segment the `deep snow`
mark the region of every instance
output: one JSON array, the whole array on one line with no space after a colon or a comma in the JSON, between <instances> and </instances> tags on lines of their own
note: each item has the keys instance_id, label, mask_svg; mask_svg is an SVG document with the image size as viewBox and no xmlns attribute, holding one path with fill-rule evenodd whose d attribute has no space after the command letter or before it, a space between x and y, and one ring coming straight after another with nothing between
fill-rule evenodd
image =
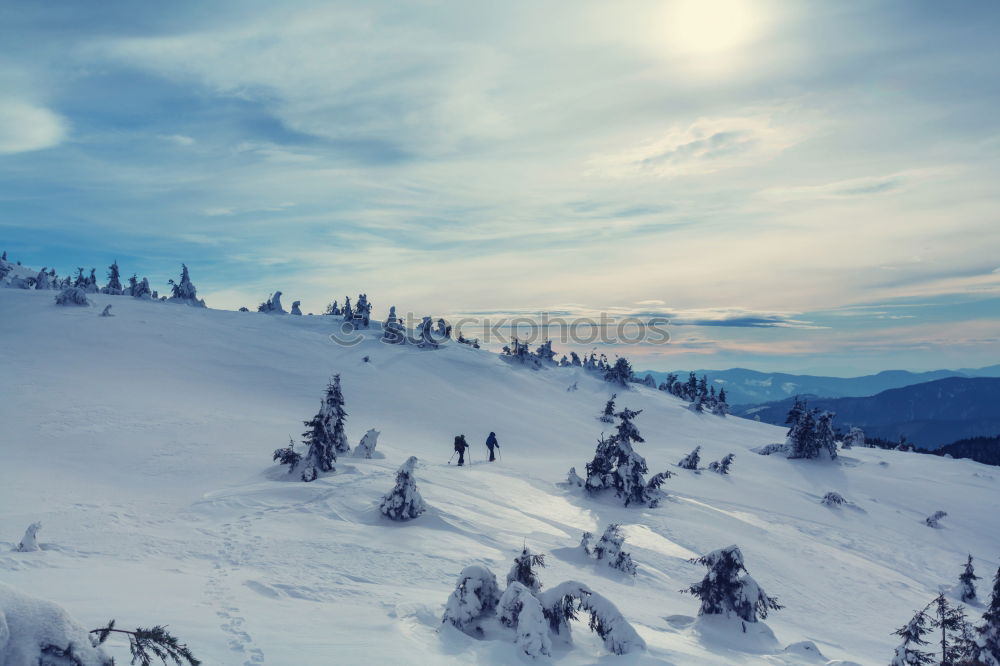
<instances>
[{"instance_id":1,"label":"deep snow","mask_svg":"<svg viewBox=\"0 0 1000 666\"><path fill-rule=\"evenodd\" d=\"M612 657L582 623L573 629L575 648L553 647L557 663L812 664L835 658L873 665L887 662L897 641L890 634L945 586L952 589L969 552L984 580L996 572L1000 530L997 470L973 462L870 449L845 450L837 463L758 456L749 449L783 439L784 429L742 419L693 413L678 399L643 387L620 393L616 404L645 411L635 420L647 443L636 445L652 471L676 471L663 487L670 495L657 509L623 507L611 497L594 500L562 484L571 465L582 471L606 425L596 419L613 388L577 369L528 370L504 363L494 354L455 343L434 351L381 344L375 327L356 348L338 347L328 339L335 318L230 312L93 294L91 308L56 307L52 291L0 290L0 583L62 605L89 630L115 617L119 626L166 624L207 664L519 663L514 643L475 640L450 627L440 631L443 607L463 567L481 563L501 577L524 544L549 556L540 578L547 589L569 579L582 582L615 604L647 643L646 652ZM383 459L338 458L336 473L307 484L271 462L272 451L299 437L334 372L342 374L350 445L375 427ZM701 579L705 570L687 559L733 543L740 545L751 575L786 607L745 635L732 623L693 621L699 601L678 591ZM378 502L393 486L396 470L411 454L419 458L415 478L429 511L411 522L394 523L379 515ZM578 547L583 531L599 533L611 522L621 523L639 574L634 580L584 557ZM704 463L736 453L730 475L680 470L673 464L699 444ZM471 467L447 465L456 433L473 444ZM30 523L41 520L40 552L11 552ZM485 437L492 429L501 443L502 461L485 464ZM830 490L840 493L855 506L824 507L819 500ZM924 519L938 509L948 513L939 530L925 526ZM124 643L108 641L120 663L128 663ZM109 302L116 317L97 316Z\"/></svg>"}]
</instances>

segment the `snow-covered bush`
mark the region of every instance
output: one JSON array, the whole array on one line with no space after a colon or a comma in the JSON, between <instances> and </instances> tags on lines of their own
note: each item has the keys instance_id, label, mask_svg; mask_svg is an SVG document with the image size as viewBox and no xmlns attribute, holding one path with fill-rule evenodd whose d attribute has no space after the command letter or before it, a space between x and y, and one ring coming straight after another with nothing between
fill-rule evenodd
<instances>
[{"instance_id":1,"label":"snow-covered bush","mask_svg":"<svg viewBox=\"0 0 1000 666\"><path fill-rule=\"evenodd\" d=\"M90 304L85 291L81 288L75 287L67 287L54 297L57 305L66 306L89 306Z\"/></svg>"},{"instance_id":2,"label":"snow-covered bush","mask_svg":"<svg viewBox=\"0 0 1000 666\"><path fill-rule=\"evenodd\" d=\"M302 455L295 450L295 443L290 439L287 447L276 449L273 454L273 460L282 465L287 465L289 474L293 473L297 468L302 459Z\"/></svg>"},{"instance_id":3,"label":"snow-covered bush","mask_svg":"<svg viewBox=\"0 0 1000 666\"><path fill-rule=\"evenodd\" d=\"M840 494L832 491L826 493L823 497L821 501L822 504L828 506L838 506L850 503Z\"/></svg>"},{"instance_id":4,"label":"snow-covered bush","mask_svg":"<svg viewBox=\"0 0 1000 666\"><path fill-rule=\"evenodd\" d=\"M604 563L609 567L633 576L638 572L630 554L622 550L625 538L618 523L611 523L607 527L598 542L591 547L590 540L593 535L588 532L584 533L581 545L587 554Z\"/></svg>"},{"instance_id":5,"label":"snow-covered bush","mask_svg":"<svg viewBox=\"0 0 1000 666\"><path fill-rule=\"evenodd\" d=\"M380 505L380 512L391 520L402 521L414 519L426 510L426 506L418 490L413 476L417 460L416 456L412 456L398 469L394 488L382 498Z\"/></svg>"},{"instance_id":6,"label":"snow-covered bush","mask_svg":"<svg viewBox=\"0 0 1000 666\"><path fill-rule=\"evenodd\" d=\"M866 447L866 442L865 435L862 429L855 426L856 427L851 427L848 433L844 438L842 445L842 449L850 449L856 447Z\"/></svg>"},{"instance_id":7,"label":"snow-covered bush","mask_svg":"<svg viewBox=\"0 0 1000 666\"><path fill-rule=\"evenodd\" d=\"M483 618L494 614L500 598L499 588L494 574L487 568L477 565L471 565L464 568L458 578L455 589L448 599L442 620L471 635L481 634L479 623Z\"/></svg>"},{"instance_id":8,"label":"snow-covered bush","mask_svg":"<svg viewBox=\"0 0 1000 666\"><path fill-rule=\"evenodd\" d=\"M527 588L533 593L537 593L541 588L541 583L534 569L535 566L544 568L545 564L543 554L534 554L525 544L519 556L515 558L514 563L507 575L506 581L508 585L515 581L521 584Z\"/></svg>"},{"instance_id":9,"label":"snow-covered bush","mask_svg":"<svg viewBox=\"0 0 1000 666\"><path fill-rule=\"evenodd\" d=\"M375 457L375 450L380 432L374 429L370 429L363 437L352 453L352 457L368 459ZM378 457L382 457L380 453Z\"/></svg>"},{"instance_id":10,"label":"snow-covered bush","mask_svg":"<svg viewBox=\"0 0 1000 666\"><path fill-rule=\"evenodd\" d=\"M37 540L37 534L42 526L42 522L34 522L28 526L23 537L19 543L14 549L19 552L35 552L41 550Z\"/></svg>"},{"instance_id":11,"label":"snow-covered bush","mask_svg":"<svg viewBox=\"0 0 1000 666\"><path fill-rule=\"evenodd\" d=\"M567 475L567 479L565 483L572 487L584 487L585 483L584 479L581 478L576 471L575 467L571 467Z\"/></svg>"},{"instance_id":12,"label":"snow-covered bush","mask_svg":"<svg viewBox=\"0 0 1000 666\"><path fill-rule=\"evenodd\" d=\"M292 315L296 315L301 316L302 314L300 307L301 301L293 301L290 313Z\"/></svg>"},{"instance_id":13,"label":"snow-covered bush","mask_svg":"<svg viewBox=\"0 0 1000 666\"><path fill-rule=\"evenodd\" d=\"M433 330L433 322L431 317L425 315L417 331L418 335L418 339L417 346L426 349L437 349L439 346L437 338Z\"/></svg>"},{"instance_id":14,"label":"snow-covered bush","mask_svg":"<svg viewBox=\"0 0 1000 666\"><path fill-rule=\"evenodd\" d=\"M132 295L135 298L147 300L154 298L153 292L150 287L148 279L144 277L137 285Z\"/></svg>"},{"instance_id":15,"label":"snow-covered bush","mask_svg":"<svg viewBox=\"0 0 1000 666\"><path fill-rule=\"evenodd\" d=\"M939 528L940 526L939 521L948 515L945 511L938 510L931 515L926 518L924 522L928 526L934 528Z\"/></svg>"},{"instance_id":16,"label":"snow-covered bush","mask_svg":"<svg viewBox=\"0 0 1000 666\"><path fill-rule=\"evenodd\" d=\"M45 267L38 274L35 280L35 290L49 290L53 289L52 282L49 273L47 273Z\"/></svg>"},{"instance_id":17,"label":"snow-covered bush","mask_svg":"<svg viewBox=\"0 0 1000 666\"><path fill-rule=\"evenodd\" d=\"M768 596L746 570L742 553L736 544L725 548L719 549L691 561L706 566L709 571L701 582L693 585L685 591L698 597L702 601L698 615L735 615L745 622L754 623L759 619L766 619L769 610L777 610L781 608L776 598Z\"/></svg>"},{"instance_id":18,"label":"snow-covered bush","mask_svg":"<svg viewBox=\"0 0 1000 666\"><path fill-rule=\"evenodd\" d=\"M575 618L579 609L589 613L589 627L600 636L606 648L614 654L621 655L637 650L645 649L645 643L628 621L624 617L613 603L583 584L575 581L566 581L538 594L537 597L541 603L552 633L569 638L570 632L570 620Z\"/></svg>"},{"instance_id":19,"label":"snow-covered bush","mask_svg":"<svg viewBox=\"0 0 1000 666\"><path fill-rule=\"evenodd\" d=\"M276 291L265 301L258 306L258 312L269 314L287 314L282 305L281 301L282 291Z\"/></svg>"},{"instance_id":20,"label":"snow-covered bush","mask_svg":"<svg viewBox=\"0 0 1000 666\"><path fill-rule=\"evenodd\" d=\"M547 621L541 603L528 588L518 582L512 581L499 600L499 619L502 624L515 630L516 634L516 643L526 655L534 658L550 654L552 645Z\"/></svg>"},{"instance_id":21,"label":"snow-covered bush","mask_svg":"<svg viewBox=\"0 0 1000 666\"><path fill-rule=\"evenodd\" d=\"M709 463L708 469L722 475L727 475L734 460L734 454L728 454L720 460Z\"/></svg>"},{"instance_id":22,"label":"snow-covered bush","mask_svg":"<svg viewBox=\"0 0 1000 666\"><path fill-rule=\"evenodd\" d=\"M765 445L751 449L755 453L765 456L775 454L786 454L790 453L790 448L788 444L784 443L773 443L771 444Z\"/></svg>"},{"instance_id":23,"label":"snow-covered bush","mask_svg":"<svg viewBox=\"0 0 1000 666\"><path fill-rule=\"evenodd\" d=\"M697 470L700 462L700 450L701 446L697 446L696 448L680 460L677 464L679 468L690 470Z\"/></svg>"},{"instance_id":24,"label":"snow-covered bush","mask_svg":"<svg viewBox=\"0 0 1000 666\"><path fill-rule=\"evenodd\" d=\"M61 607L54 603L24 594L0 582L0 664L7 666L112 666L113 661L100 647L93 646L88 632Z\"/></svg>"},{"instance_id":25,"label":"snow-covered bush","mask_svg":"<svg viewBox=\"0 0 1000 666\"><path fill-rule=\"evenodd\" d=\"M115 316L111 313L112 306L111 304L107 304L101 313L100 316L103 317L111 317Z\"/></svg>"}]
</instances>

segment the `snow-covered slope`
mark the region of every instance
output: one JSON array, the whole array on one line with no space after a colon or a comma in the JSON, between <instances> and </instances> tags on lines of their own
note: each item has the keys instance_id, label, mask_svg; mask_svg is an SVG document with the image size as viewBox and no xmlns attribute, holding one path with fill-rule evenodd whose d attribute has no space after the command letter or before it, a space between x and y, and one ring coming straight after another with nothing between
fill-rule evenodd
<instances>
[{"instance_id":1,"label":"snow-covered slope","mask_svg":"<svg viewBox=\"0 0 1000 666\"><path fill-rule=\"evenodd\" d=\"M329 341L333 318L278 316L208 310L92 294L93 308L55 307L52 292L0 291L0 582L61 604L90 629L114 616L122 626L166 623L207 664L518 663L516 646L439 630L442 608L463 566L482 563L502 577L523 544L548 555L543 585L577 579L613 601L649 645L645 653L611 658L583 623L574 632L575 649L555 652L558 663L784 664L817 663L807 650L781 651L785 645L812 640L827 658L874 664L887 662L896 641L890 634L945 585L953 586L967 552L975 556L979 575L992 576L1000 549L997 472L974 462L868 449L847 451L836 464L757 456L750 448L783 439L783 429L740 419L694 414L672 396L640 387L619 396L618 405L644 410L636 422L647 441L639 447L653 471L678 471L664 486L671 496L655 509L622 507L614 498L592 499L559 485L571 465L582 471L605 424L595 419L612 388L577 369L527 370L510 366L492 354L455 344L434 352L382 344L374 336L349 349ZM678 592L705 574L687 558L738 543L756 580L786 607L766 620L777 639L774 645L691 622L699 602ZM306 485L271 463L271 452L300 434L334 372L342 374L351 444L376 427L384 460L339 459L336 473ZM583 531L601 532L612 521L621 522L640 573L633 582L583 559L576 548ZM410 454L418 456L417 483L430 510L414 521L398 525L379 516L378 501L392 486L396 469ZM703 464L736 453L731 476L677 470L672 464L701 444ZM41 553L10 553L29 523L42 520ZM473 446L472 467L448 466L453 437L463 432ZM485 464L483 440L492 429L500 438L502 461ZM857 507L827 508L818 501L827 491L839 491ZM940 530L926 527L922 520L939 508L948 512ZM111 302L115 317L97 316ZM126 663L121 642L111 648Z\"/></svg>"}]
</instances>

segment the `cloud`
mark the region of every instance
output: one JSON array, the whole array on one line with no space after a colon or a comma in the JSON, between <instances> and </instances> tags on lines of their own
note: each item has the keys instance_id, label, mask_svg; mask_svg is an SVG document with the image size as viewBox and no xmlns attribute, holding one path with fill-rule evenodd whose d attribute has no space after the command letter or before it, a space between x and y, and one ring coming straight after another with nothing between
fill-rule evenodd
<instances>
[{"instance_id":1,"label":"cloud","mask_svg":"<svg viewBox=\"0 0 1000 666\"><path fill-rule=\"evenodd\" d=\"M789 201L827 199L839 199L877 196L889 193L898 193L920 183L954 172L956 170L945 167L909 170L881 176L865 177L836 181L818 185L767 188L760 193L760 197L774 201Z\"/></svg>"},{"instance_id":2,"label":"cloud","mask_svg":"<svg viewBox=\"0 0 1000 666\"><path fill-rule=\"evenodd\" d=\"M46 108L19 101L0 101L0 154L10 154L28 152L58 146L67 136L67 124L62 117Z\"/></svg>"},{"instance_id":3,"label":"cloud","mask_svg":"<svg viewBox=\"0 0 1000 666\"><path fill-rule=\"evenodd\" d=\"M644 176L659 178L708 174L727 169L758 164L768 160L801 140L799 132L792 127L776 125L768 114L739 117L702 118L687 126L675 126L666 130L662 136L653 138L634 148L618 153L594 157L589 161L590 173L621 178Z\"/></svg>"},{"instance_id":4,"label":"cloud","mask_svg":"<svg viewBox=\"0 0 1000 666\"><path fill-rule=\"evenodd\" d=\"M195 139L189 136L178 134L171 135L161 135L161 139L175 144L181 146L190 146L196 143Z\"/></svg>"}]
</instances>

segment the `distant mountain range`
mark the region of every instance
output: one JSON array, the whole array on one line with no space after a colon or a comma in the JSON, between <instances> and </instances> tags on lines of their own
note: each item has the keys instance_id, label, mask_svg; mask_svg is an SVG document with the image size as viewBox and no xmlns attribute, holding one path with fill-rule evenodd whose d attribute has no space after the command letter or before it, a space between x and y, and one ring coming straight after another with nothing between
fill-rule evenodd
<instances>
[{"instance_id":1,"label":"distant mountain range","mask_svg":"<svg viewBox=\"0 0 1000 666\"><path fill-rule=\"evenodd\" d=\"M871 396L884 391L950 377L1000 377L1000 364L977 369L941 370L915 373L903 370L890 370L867 376L848 378L761 372L742 368L723 370L695 370L697 376L706 375L710 383L725 388L729 405L745 405L766 403L805 394L828 398ZM667 372L637 371L639 378L651 373L658 383L667 376ZM687 370L674 372L683 380L688 374Z\"/></svg>"},{"instance_id":2,"label":"distant mountain range","mask_svg":"<svg viewBox=\"0 0 1000 666\"><path fill-rule=\"evenodd\" d=\"M895 441L903 434L910 443L923 448L934 449L961 439L1000 435L1000 378L982 377L951 377L905 387L892 389L867 397L821 398L805 396L808 406L835 412L835 426L845 430L854 424L861 427L867 435ZM754 406L738 406L733 409L733 414L747 418L759 417L762 422L782 425L795 398L785 399Z\"/></svg>"}]
</instances>

